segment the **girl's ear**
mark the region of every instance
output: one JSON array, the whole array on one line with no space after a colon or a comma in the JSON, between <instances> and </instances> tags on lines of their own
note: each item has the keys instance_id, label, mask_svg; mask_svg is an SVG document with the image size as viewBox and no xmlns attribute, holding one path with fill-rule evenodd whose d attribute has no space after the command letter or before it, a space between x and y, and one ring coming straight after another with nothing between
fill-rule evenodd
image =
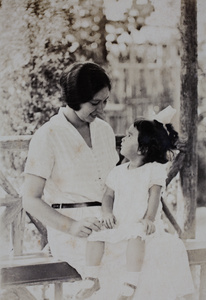
<instances>
[{"instance_id":1,"label":"girl's ear","mask_svg":"<svg viewBox=\"0 0 206 300\"><path fill-rule=\"evenodd\" d=\"M148 151L148 147L146 146L142 147L137 149L137 154L140 155L146 155Z\"/></svg>"},{"instance_id":2,"label":"girl's ear","mask_svg":"<svg viewBox=\"0 0 206 300\"><path fill-rule=\"evenodd\" d=\"M138 148L137 153L138 155L142 155L142 153Z\"/></svg>"}]
</instances>

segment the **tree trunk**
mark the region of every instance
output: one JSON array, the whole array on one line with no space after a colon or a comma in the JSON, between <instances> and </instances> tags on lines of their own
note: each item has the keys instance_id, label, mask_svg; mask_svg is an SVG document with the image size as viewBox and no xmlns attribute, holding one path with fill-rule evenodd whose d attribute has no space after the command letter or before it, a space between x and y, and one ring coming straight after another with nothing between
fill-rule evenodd
<instances>
[{"instance_id":1,"label":"tree trunk","mask_svg":"<svg viewBox=\"0 0 206 300\"><path fill-rule=\"evenodd\" d=\"M196 0L181 0L181 37L182 43L181 66L181 85L180 108L180 116L181 120L180 129L181 134L187 138L187 143L185 159L180 173L182 194L184 203L184 217L183 215L184 223L184 238L195 238L195 217L196 207L197 185L197 109L198 103L197 86L198 82L197 77L197 5Z\"/></svg>"}]
</instances>

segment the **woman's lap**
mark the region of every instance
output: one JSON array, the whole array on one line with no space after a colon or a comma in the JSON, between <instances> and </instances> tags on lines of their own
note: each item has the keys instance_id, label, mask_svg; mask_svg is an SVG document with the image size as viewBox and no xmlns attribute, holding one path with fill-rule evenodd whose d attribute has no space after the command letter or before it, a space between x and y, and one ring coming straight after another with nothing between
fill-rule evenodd
<instances>
[{"instance_id":1,"label":"woman's lap","mask_svg":"<svg viewBox=\"0 0 206 300\"><path fill-rule=\"evenodd\" d=\"M165 293L169 296L163 300L174 300L177 294L182 295L192 292L192 285L186 252L182 241L175 236L166 233L158 235L149 237L146 242L145 260L142 269L142 274L139 282L138 297L133 299L141 300L144 299L152 300L161 299ZM123 276L123 274L126 269L126 251L127 241L114 244L110 244L106 243L105 253L100 270L100 280L103 290L109 292L109 290L113 289L113 294L115 293L114 289L118 292ZM82 276L84 275L86 239L76 238L52 229L48 231L48 237L52 254L59 259L66 261L75 268ZM152 295L150 299L150 291ZM101 290L99 296L100 298Z\"/></svg>"}]
</instances>

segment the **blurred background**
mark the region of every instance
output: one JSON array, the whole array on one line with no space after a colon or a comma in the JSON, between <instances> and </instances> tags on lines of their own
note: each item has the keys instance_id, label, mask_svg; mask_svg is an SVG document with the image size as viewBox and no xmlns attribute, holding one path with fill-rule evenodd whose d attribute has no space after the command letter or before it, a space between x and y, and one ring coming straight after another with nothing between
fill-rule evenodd
<instances>
[{"instance_id":1,"label":"blurred background","mask_svg":"<svg viewBox=\"0 0 206 300\"><path fill-rule=\"evenodd\" d=\"M79 61L91 60L100 64L106 69L112 81L112 93L106 109L106 119L112 126L116 134L124 134L126 129L138 115L151 116L170 104L177 109L175 127L178 131L179 123L180 89L180 58L181 52L180 29L180 0L50 0L0 0L0 102L1 106L0 115L0 136L19 135L31 135L56 112L62 104L59 83L59 77L63 69L72 62ZM206 206L206 105L206 0L197 0L198 16L198 91L199 97L198 112L199 116L198 130L198 206ZM1 164L6 176L18 190L19 186L15 178L21 179L26 153L11 153L7 150L1 152Z\"/></svg>"},{"instance_id":2,"label":"blurred background","mask_svg":"<svg viewBox=\"0 0 206 300\"><path fill-rule=\"evenodd\" d=\"M107 70L112 82L112 90L110 100L106 108L105 118L113 128L116 134L124 134L128 127L138 115L150 117L170 104L177 110L174 126L178 131L179 125L180 95L180 67L181 59L180 4L181 0L0 0L0 136L25 135L31 135L56 112L62 106L59 79L62 70L72 62L90 60L100 64ZM197 219L197 237L205 238L206 214L206 42L206 0L197 0L198 62L198 168ZM0 156L1 171L8 180L20 194L23 180L23 172L27 151L13 151L1 149ZM34 251L44 248L46 241L40 237L39 232L28 217L24 237L24 251ZM167 202L172 211L177 215L178 176L167 189ZM2 253L8 253L9 243L8 231L3 232L4 238L1 248ZM0 197L7 195L0 186ZM0 216L4 208L0 207Z\"/></svg>"}]
</instances>

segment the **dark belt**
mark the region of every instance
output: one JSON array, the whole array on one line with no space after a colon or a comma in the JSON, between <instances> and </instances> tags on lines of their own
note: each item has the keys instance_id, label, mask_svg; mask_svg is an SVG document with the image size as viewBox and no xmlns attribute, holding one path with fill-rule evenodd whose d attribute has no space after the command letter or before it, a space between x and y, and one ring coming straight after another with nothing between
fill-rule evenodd
<instances>
[{"instance_id":1,"label":"dark belt","mask_svg":"<svg viewBox=\"0 0 206 300\"><path fill-rule=\"evenodd\" d=\"M100 206L103 204L97 201L93 201L95 202L91 202L75 203L58 203L52 204L52 208L56 209L73 208L87 207L96 206Z\"/></svg>"}]
</instances>

